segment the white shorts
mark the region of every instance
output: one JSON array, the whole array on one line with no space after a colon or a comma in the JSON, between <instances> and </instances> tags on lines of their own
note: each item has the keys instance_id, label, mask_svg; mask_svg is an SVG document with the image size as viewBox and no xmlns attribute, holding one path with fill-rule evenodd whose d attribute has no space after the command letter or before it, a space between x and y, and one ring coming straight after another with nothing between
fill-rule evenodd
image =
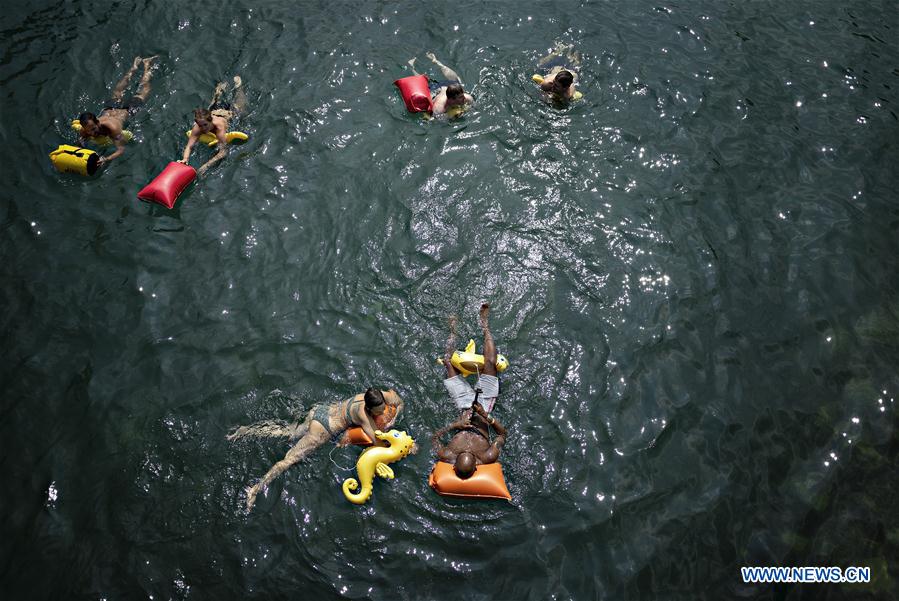
<instances>
[{"instance_id":1,"label":"white shorts","mask_svg":"<svg viewBox=\"0 0 899 601\"><path fill-rule=\"evenodd\" d=\"M443 381L446 390L458 409L467 409L471 407L475 397L474 389L462 375L457 375ZM492 410L499 393L499 381L497 377L492 375L481 375L477 384L482 391L477 400L489 414Z\"/></svg>"}]
</instances>

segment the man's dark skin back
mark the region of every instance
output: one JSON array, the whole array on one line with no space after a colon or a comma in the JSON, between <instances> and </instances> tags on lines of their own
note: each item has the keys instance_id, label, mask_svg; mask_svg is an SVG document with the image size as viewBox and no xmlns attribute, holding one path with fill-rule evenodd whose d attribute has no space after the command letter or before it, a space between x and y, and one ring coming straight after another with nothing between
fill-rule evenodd
<instances>
[{"instance_id":1,"label":"man's dark skin back","mask_svg":"<svg viewBox=\"0 0 899 601\"><path fill-rule=\"evenodd\" d=\"M472 410L464 412L459 420L436 432L431 439L439 460L453 464L456 474L463 479L470 477L475 471L476 465L496 462L506 439L507 431L498 421L488 415L477 401L472 406ZM451 430L459 430L446 446L441 445L439 438ZM496 432L496 438L490 443L489 434L491 426Z\"/></svg>"}]
</instances>

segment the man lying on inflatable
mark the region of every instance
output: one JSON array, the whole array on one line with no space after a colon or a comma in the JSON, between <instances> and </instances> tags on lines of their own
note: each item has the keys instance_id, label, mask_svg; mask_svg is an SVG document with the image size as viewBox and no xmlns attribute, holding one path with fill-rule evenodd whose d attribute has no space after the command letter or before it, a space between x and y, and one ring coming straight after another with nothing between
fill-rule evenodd
<instances>
[{"instance_id":1,"label":"man lying on inflatable","mask_svg":"<svg viewBox=\"0 0 899 601\"><path fill-rule=\"evenodd\" d=\"M475 472L478 465L496 463L508 432L496 419L488 415L478 401L474 401L470 412L464 412L460 418L448 426L439 430L433 435L432 444L440 461L453 464L456 476L463 480L470 478ZM440 437L452 430L458 430L446 447L440 443ZM490 442L490 427L496 431L496 437Z\"/></svg>"}]
</instances>

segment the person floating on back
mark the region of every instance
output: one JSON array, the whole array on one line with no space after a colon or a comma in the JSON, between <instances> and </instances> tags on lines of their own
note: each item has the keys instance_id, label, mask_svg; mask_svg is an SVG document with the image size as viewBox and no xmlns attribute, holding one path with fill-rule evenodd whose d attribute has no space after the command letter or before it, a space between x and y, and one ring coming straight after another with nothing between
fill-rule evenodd
<instances>
[{"instance_id":1,"label":"person floating on back","mask_svg":"<svg viewBox=\"0 0 899 601\"><path fill-rule=\"evenodd\" d=\"M465 93L461 79L456 72L439 61L431 51L425 55L441 70L443 80L430 80L430 85L432 96L432 113L436 115L449 112L453 109L459 111L475 101L470 94ZM418 74L415 68L415 58L408 61L413 73Z\"/></svg>"},{"instance_id":2,"label":"person floating on back","mask_svg":"<svg viewBox=\"0 0 899 601\"><path fill-rule=\"evenodd\" d=\"M150 80L152 76L152 66L156 56L144 58L138 56L134 59L131 67L114 88L111 99L106 102L99 116L89 112L79 114L80 129L79 133L80 139L86 141L96 137L107 136L115 143L116 150L111 154L100 158L98 162L99 167L121 156L125 150L126 139L123 133L124 127L128 119L136 113L145 103L150 91ZM127 100L124 99L124 93L141 63L143 67L143 72L138 93Z\"/></svg>"},{"instance_id":3,"label":"person floating on back","mask_svg":"<svg viewBox=\"0 0 899 601\"><path fill-rule=\"evenodd\" d=\"M457 318L452 315L449 320L450 332L446 345L443 363L446 369L445 387L456 408L461 411L459 419L433 435L432 443L439 460L454 464L454 470L459 478L466 479L473 474L477 465L496 462L506 439L506 429L489 415L499 395L499 381L497 375L497 349L489 328L489 304L484 303L478 314L484 337L484 363L483 372L478 374L477 393L452 364L451 358L455 350ZM441 445L439 438L451 430L459 430L446 446ZM491 443L489 435L491 426L496 432L496 437Z\"/></svg>"},{"instance_id":4,"label":"person floating on back","mask_svg":"<svg viewBox=\"0 0 899 601\"><path fill-rule=\"evenodd\" d=\"M240 76L234 76L233 81L233 104L219 100L227 87L227 83L219 83L216 87L208 108L197 108L194 112L195 123L183 152L182 158L179 162L187 164L194 146L202 135L209 133L216 137L218 144L218 152L197 170L197 175L202 177L208 169L226 157L228 152L228 144L226 138L230 122L245 111L247 103Z\"/></svg>"},{"instance_id":5,"label":"person floating on back","mask_svg":"<svg viewBox=\"0 0 899 601\"><path fill-rule=\"evenodd\" d=\"M473 402L471 409L464 412L459 419L448 426L437 431L432 438L432 445L439 460L453 465L455 474L463 480L472 476L478 465L494 463L498 461L501 450L506 440L507 431L496 419L488 415L479 402ZM447 445L442 445L439 438L453 430L457 431ZM491 426L497 435L490 441L490 430Z\"/></svg>"},{"instance_id":6,"label":"person floating on back","mask_svg":"<svg viewBox=\"0 0 899 601\"><path fill-rule=\"evenodd\" d=\"M546 73L539 75L535 75L534 79L543 91L550 95L552 99L565 101L577 99L580 95L575 86L577 75L576 67L580 66L580 57L573 49L572 45L559 45L549 54L538 62L538 67Z\"/></svg>"}]
</instances>

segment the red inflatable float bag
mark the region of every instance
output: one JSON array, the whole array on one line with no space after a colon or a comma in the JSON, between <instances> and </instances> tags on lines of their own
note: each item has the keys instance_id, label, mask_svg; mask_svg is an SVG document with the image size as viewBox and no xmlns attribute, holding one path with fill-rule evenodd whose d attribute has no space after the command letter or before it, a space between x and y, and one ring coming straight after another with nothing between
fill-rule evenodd
<instances>
[{"instance_id":1,"label":"red inflatable float bag","mask_svg":"<svg viewBox=\"0 0 899 601\"><path fill-rule=\"evenodd\" d=\"M177 162L170 162L162 172L138 193L138 198L148 201L155 202L171 210L182 191L197 177L197 172L193 167Z\"/></svg>"},{"instance_id":2,"label":"red inflatable float bag","mask_svg":"<svg viewBox=\"0 0 899 601\"><path fill-rule=\"evenodd\" d=\"M399 89L405 104L408 111L413 112L430 112L432 109L431 96L428 84L428 78L424 75L414 75L396 80L394 83Z\"/></svg>"}]
</instances>

